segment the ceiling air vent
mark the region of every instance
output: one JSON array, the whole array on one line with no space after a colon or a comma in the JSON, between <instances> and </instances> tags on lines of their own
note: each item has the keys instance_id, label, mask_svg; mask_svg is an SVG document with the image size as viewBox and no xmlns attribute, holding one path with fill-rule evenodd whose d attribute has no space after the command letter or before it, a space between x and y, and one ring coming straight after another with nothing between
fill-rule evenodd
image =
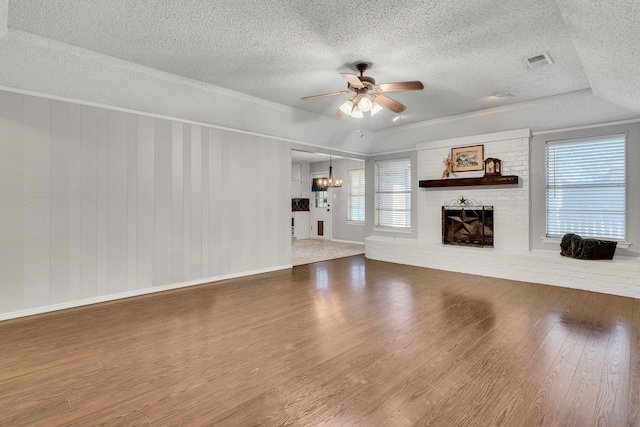
<instances>
[{"instance_id":1,"label":"ceiling air vent","mask_svg":"<svg viewBox=\"0 0 640 427\"><path fill-rule=\"evenodd\" d=\"M526 64L532 69L537 69L549 64L552 64L553 62L548 53L542 53L526 58L525 59Z\"/></svg>"}]
</instances>

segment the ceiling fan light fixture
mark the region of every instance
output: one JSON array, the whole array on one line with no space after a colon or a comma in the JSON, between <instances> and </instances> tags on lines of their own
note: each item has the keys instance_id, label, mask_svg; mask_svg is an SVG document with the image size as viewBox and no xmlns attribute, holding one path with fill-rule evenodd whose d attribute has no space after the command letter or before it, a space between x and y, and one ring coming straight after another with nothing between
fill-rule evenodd
<instances>
[{"instance_id":1,"label":"ceiling fan light fixture","mask_svg":"<svg viewBox=\"0 0 640 427\"><path fill-rule=\"evenodd\" d=\"M351 98L340 105L336 117L341 117L347 115L356 118L362 118L364 113L377 114L383 107L388 109L397 114L402 112L406 109L405 105L385 95L388 92L393 92L423 90L425 86L419 81L407 81L382 84L376 85L376 80L363 74L372 64L363 62L355 65L359 72L359 76L352 73L340 73L342 77L346 79L347 83L347 90L304 97L301 99L308 100L332 96L350 94Z\"/></svg>"},{"instance_id":2,"label":"ceiling fan light fixture","mask_svg":"<svg viewBox=\"0 0 640 427\"><path fill-rule=\"evenodd\" d=\"M348 100L339 107L341 111L348 115L351 115L353 108L354 110L354 105L352 101L350 100Z\"/></svg>"},{"instance_id":3,"label":"ceiling fan light fixture","mask_svg":"<svg viewBox=\"0 0 640 427\"><path fill-rule=\"evenodd\" d=\"M363 116L363 114L361 110L356 106L355 106L352 111L351 113L351 117L358 118L362 118Z\"/></svg>"},{"instance_id":4,"label":"ceiling fan light fixture","mask_svg":"<svg viewBox=\"0 0 640 427\"><path fill-rule=\"evenodd\" d=\"M373 106L371 101L367 96L363 96L358 103L358 107L360 111L365 112L367 112L371 110Z\"/></svg>"},{"instance_id":5,"label":"ceiling fan light fixture","mask_svg":"<svg viewBox=\"0 0 640 427\"><path fill-rule=\"evenodd\" d=\"M379 104L374 101L372 104L371 112L371 116L372 116L383 110L383 107Z\"/></svg>"}]
</instances>

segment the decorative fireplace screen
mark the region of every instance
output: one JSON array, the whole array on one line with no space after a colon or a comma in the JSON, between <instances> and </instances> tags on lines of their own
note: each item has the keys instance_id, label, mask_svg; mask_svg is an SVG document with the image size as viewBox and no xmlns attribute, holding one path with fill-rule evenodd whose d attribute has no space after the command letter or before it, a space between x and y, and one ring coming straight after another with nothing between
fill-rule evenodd
<instances>
[{"instance_id":1,"label":"decorative fireplace screen","mask_svg":"<svg viewBox=\"0 0 640 427\"><path fill-rule=\"evenodd\" d=\"M493 221L493 206L485 206L480 203L462 196L457 200L452 201L442 206L442 240L443 244L479 247L493 247L494 238Z\"/></svg>"}]
</instances>

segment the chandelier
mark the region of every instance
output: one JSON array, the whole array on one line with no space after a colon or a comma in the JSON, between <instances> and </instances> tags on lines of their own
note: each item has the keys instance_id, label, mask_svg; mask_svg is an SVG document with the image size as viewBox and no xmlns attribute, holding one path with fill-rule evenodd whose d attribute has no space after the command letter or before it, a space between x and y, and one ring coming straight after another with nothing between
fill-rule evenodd
<instances>
[{"instance_id":1,"label":"chandelier","mask_svg":"<svg viewBox=\"0 0 640 427\"><path fill-rule=\"evenodd\" d=\"M335 178L334 180L332 173L332 169L331 156L330 158L329 173L329 177L327 178L322 178L321 183L322 187L329 188L338 188L342 187L343 180L340 178Z\"/></svg>"}]
</instances>

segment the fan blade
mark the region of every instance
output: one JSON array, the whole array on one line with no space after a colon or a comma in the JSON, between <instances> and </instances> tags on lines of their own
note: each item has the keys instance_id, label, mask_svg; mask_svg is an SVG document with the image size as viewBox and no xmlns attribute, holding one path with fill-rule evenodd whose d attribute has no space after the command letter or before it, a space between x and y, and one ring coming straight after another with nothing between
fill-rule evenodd
<instances>
[{"instance_id":1,"label":"fan blade","mask_svg":"<svg viewBox=\"0 0 640 427\"><path fill-rule=\"evenodd\" d=\"M360 79L355 74L345 73L341 73L341 74L349 83L352 86L359 89L364 88L364 86Z\"/></svg>"},{"instance_id":2,"label":"fan blade","mask_svg":"<svg viewBox=\"0 0 640 427\"><path fill-rule=\"evenodd\" d=\"M392 92L412 90L420 90L424 89L423 84L419 81L409 81L405 82L401 82L382 84L378 85L374 87L377 92Z\"/></svg>"},{"instance_id":3,"label":"fan blade","mask_svg":"<svg viewBox=\"0 0 640 427\"><path fill-rule=\"evenodd\" d=\"M380 94L372 94L371 97L374 101L386 107L396 113L402 113L406 108L406 106L392 99Z\"/></svg>"},{"instance_id":4,"label":"fan blade","mask_svg":"<svg viewBox=\"0 0 640 427\"><path fill-rule=\"evenodd\" d=\"M336 92L318 95L313 96L309 96L301 98L302 100L306 100L319 98L331 96L347 94L351 93L351 91L339 91L341 92Z\"/></svg>"}]
</instances>

